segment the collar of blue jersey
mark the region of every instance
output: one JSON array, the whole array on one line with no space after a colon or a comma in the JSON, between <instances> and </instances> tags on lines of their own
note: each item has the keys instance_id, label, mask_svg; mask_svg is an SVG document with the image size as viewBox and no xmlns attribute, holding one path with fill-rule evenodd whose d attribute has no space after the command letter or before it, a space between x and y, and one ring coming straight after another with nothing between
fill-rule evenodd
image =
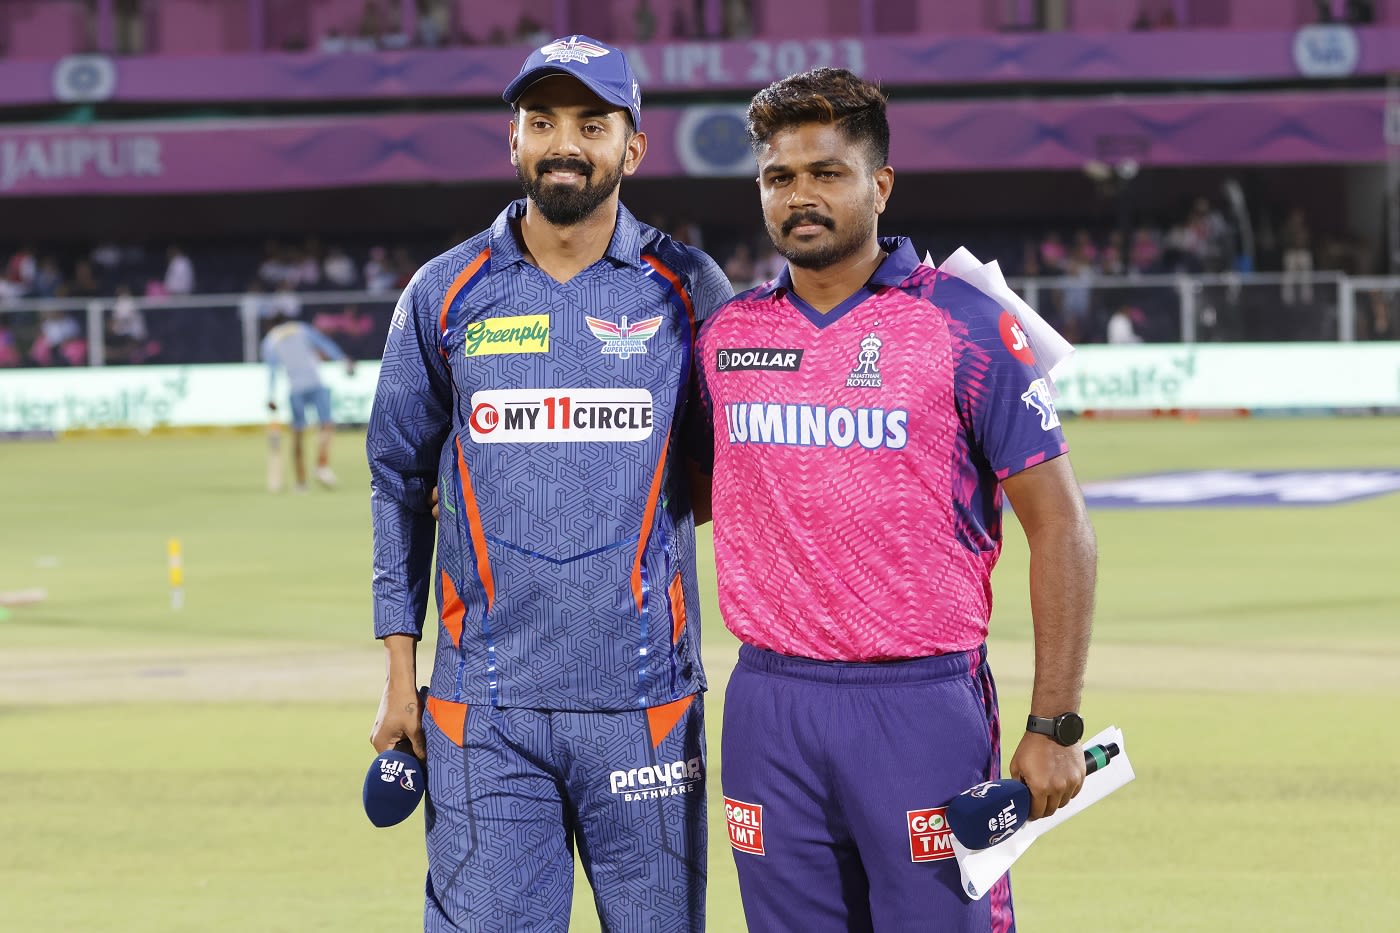
<instances>
[{"instance_id":1,"label":"collar of blue jersey","mask_svg":"<svg viewBox=\"0 0 1400 933\"><path fill-rule=\"evenodd\" d=\"M902 283L921 262L911 240L906 237L879 237L878 241L880 248L888 254L865 285L896 286ZM766 297L780 290L792 291L791 268L785 264L779 276L760 289L757 296Z\"/></svg>"},{"instance_id":2,"label":"collar of blue jersey","mask_svg":"<svg viewBox=\"0 0 1400 933\"><path fill-rule=\"evenodd\" d=\"M510 203L498 216L491 229L491 264L498 269L514 263L526 261L511 225L524 216L527 200L520 199ZM617 222L605 255L620 265L643 266L641 255L642 234L640 222L623 206L619 205Z\"/></svg>"}]
</instances>

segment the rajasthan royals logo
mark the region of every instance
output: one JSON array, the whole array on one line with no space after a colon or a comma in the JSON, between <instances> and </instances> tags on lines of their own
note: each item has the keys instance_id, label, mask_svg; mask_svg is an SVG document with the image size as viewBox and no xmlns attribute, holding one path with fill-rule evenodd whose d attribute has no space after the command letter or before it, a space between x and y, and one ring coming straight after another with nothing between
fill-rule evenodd
<instances>
[{"instance_id":1,"label":"rajasthan royals logo","mask_svg":"<svg viewBox=\"0 0 1400 933\"><path fill-rule=\"evenodd\" d=\"M647 353L645 343L657 333L664 319L659 316L630 325L625 314L619 324L592 317L584 317L592 334L603 342L602 352L606 355L615 355L624 360L635 354L643 354Z\"/></svg>"},{"instance_id":2,"label":"rajasthan royals logo","mask_svg":"<svg viewBox=\"0 0 1400 933\"><path fill-rule=\"evenodd\" d=\"M861 349L857 357L857 365L848 376L846 387L882 387L882 380L878 367L878 363L882 342L872 331L861 340Z\"/></svg>"},{"instance_id":3,"label":"rajasthan royals logo","mask_svg":"<svg viewBox=\"0 0 1400 933\"><path fill-rule=\"evenodd\" d=\"M1046 379L1038 378L1030 383L1028 389L1020 397L1027 407L1035 410L1039 413L1041 420L1041 430L1047 431L1060 426L1061 422L1052 400L1049 385Z\"/></svg>"},{"instance_id":4,"label":"rajasthan royals logo","mask_svg":"<svg viewBox=\"0 0 1400 933\"><path fill-rule=\"evenodd\" d=\"M575 35L566 40L560 40L540 48L538 51L546 55L545 62L576 62L587 64L592 57L597 57L609 54L609 50L590 42L580 41L579 36Z\"/></svg>"}]
</instances>

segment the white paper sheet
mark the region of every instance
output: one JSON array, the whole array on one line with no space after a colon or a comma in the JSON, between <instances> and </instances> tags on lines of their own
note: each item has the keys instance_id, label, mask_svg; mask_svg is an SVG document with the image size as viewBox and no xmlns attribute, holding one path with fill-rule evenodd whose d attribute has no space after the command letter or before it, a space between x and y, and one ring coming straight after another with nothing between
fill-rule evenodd
<instances>
[{"instance_id":1,"label":"white paper sheet","mask_svg":"<svg viewBox=\"0 0 1400 933\"><path fill-rule=\"evenodd\" d=\"M1015 292L1007 284L996 261L984 264L964 247L960 247L938 267L927 253L923 264L967 282L998 302L1000 306L1016 316L1038 360L1053 381L1065 372L1075 348L1067 341Z\"/></svg>"},{"instance_id":2,"label":"white paper sheet","mask_svg":"<svg viewBox=\"0 0 1400 933\"><path fill-rule=\"evenodd\" d=\"M964 892L973 900L980 900L1022 854L1042 835L1132 781L1135 777L1121 730L1113 725L1084 742L1085 746L1114 742L1121 751L1103 768L1087 776L1079 794L1051 816L1030 822L1005 841L983 850L967 850L953 837L953 847L960 872Z\"/></svg>"}]
</instances>

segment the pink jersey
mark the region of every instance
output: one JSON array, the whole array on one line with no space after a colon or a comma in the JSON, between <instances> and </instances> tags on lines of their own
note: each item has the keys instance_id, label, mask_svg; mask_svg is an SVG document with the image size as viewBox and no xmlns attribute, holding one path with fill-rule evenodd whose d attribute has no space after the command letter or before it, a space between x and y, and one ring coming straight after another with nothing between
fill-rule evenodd
<instances>
[{"instance_id":1,"label":"pink jersey","mask_svg":"<svg viewBox=\"0 0 1400 933\"><path fill-rule=\"evenodd\" d=\"M738 296L714 313L696 343L701 378L714 429L714 528L720 607L726 624L742 641L787 655L826 660L869 661L919 657L974 648L985 640L991 608L990 576L1001 547L1001 479L1067 451L1047 382L1015 317L970 285L921 265L908 239L880 240L889 255L864 289L824 315L792 294L789 274Z\"/></svg>"}]
</instances>

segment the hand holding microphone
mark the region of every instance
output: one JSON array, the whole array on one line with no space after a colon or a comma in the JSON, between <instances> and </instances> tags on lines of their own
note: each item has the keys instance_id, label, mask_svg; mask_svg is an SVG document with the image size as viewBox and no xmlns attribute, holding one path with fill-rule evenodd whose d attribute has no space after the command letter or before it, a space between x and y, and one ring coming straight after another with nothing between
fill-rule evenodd
<instances>
[{"instance_id":1,"label":"hand holding microphone","mask_svg":"<svg viewBox=\"0 0 1400 933\"><path fill-rule=\"evenodd\" d=\"M960 844L970 850L984 849L1003 841L1020 829L1029 821L1031 809L1031 792L1025 784L1012 778L978 784L954 798L947 808L948 825ZM1084 750L1086 774L1091 774L1105 767L1120 751L1118 744L1110 743L1092 746Z\"/></svg>"}]
</instances>

